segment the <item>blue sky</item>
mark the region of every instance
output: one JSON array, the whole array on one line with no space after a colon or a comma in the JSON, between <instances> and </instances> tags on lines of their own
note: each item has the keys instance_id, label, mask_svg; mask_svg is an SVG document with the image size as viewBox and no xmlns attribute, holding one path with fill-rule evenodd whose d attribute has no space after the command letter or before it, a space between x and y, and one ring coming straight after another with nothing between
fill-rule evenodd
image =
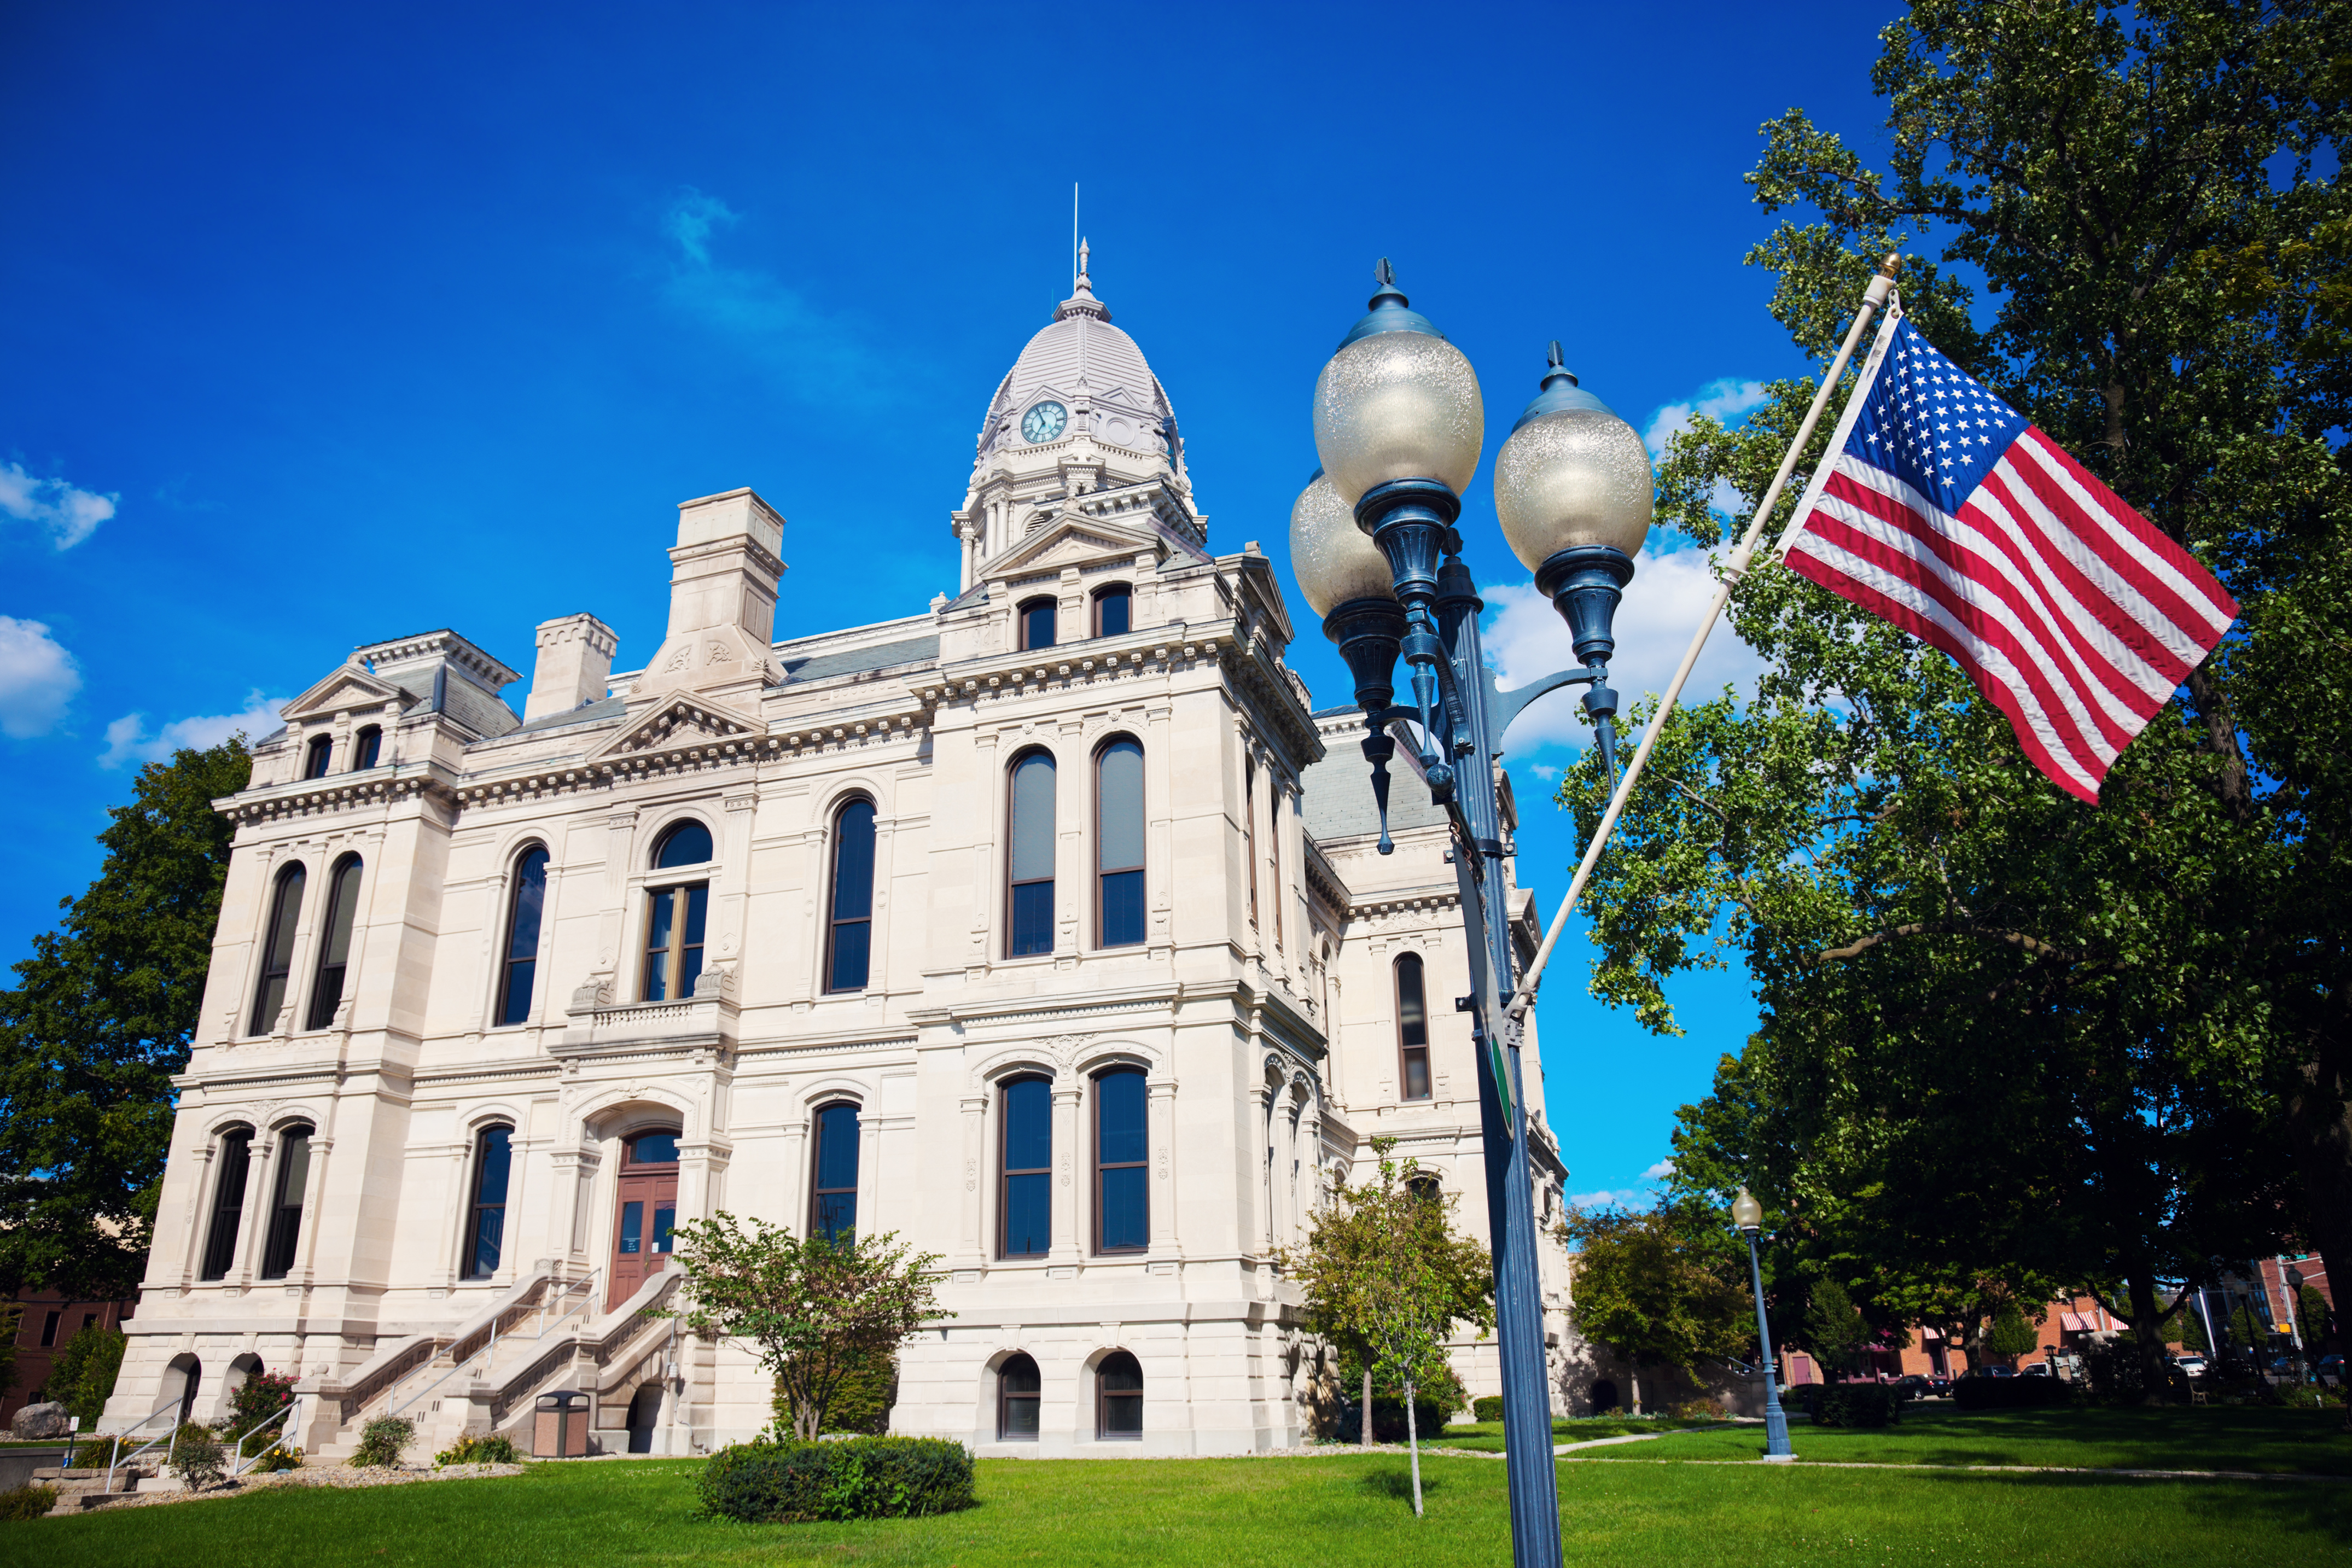
<instances>
[{"instance_id":1,"label":"blue sky","mask_svg":"<svg viewBox=\"0 0 2352 1568\"><path fill-rule=\"evenodd\" d=\"M1801 368L1741 255L1768 227L1744 187L1761 121L1791 105L1879 150L1866 73L1891 5L1487 7L283 6L85 4L13 5L0 17L0 162L13 236L0 256L0 802L15 827L0 886L0 956L11 961L96 870L93 838L140 760L268 716L360 643L449 624L527 672L535 622L584 608L618 628L626 668L659 641L677 500L751 484L788 517L780 636L918 612L957 571L948 526L994 384L1067 286L1071 182L1081 182L1097 285L1176 402L1213 548L1257 540L1283 564L1288 506L1315 463L1307 408L1315 372L1362 306L1377 256L1480 370L1495 448L1559 337L1586 385L1645 432L1753 402L1747 383ZM1676 988L1687 1036L1656 1041L1583 993L1590 947L1571 937L1541 1006L1550 1105L1580 1193L1634 1193L1664 1155L1672 1118L1755 1018L1743 976L1708 976ZM1658 538L1621 617L1621 688L1663 685L1708 586L1702 566ZM1566 662L1565 640L1500 542L1483 466L1465 515L1507 681ZM1524 876L1554 902L1580 848L1547 799L1569 733L1565 695L1512 734ZM1297 601L1297 665L1323 704L1347 700L1343 670ZM1738 679L1745 653L1726 645L1701 678Z\"/></svg>"}]
</instances>

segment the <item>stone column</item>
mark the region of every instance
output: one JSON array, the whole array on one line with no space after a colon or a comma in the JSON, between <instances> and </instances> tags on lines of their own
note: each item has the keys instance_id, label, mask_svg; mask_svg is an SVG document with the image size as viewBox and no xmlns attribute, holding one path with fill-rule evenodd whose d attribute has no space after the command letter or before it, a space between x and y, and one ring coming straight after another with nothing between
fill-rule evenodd
<instances>
[{"instance_id":1,"label":"stone column","mask_svg":"<svg viewBox=\"0 0 2352 1568\"><path fill-rule=\"evenodd\" d=\"M984 1091L963 1096L960 1102L963 1157L959 1237L959 1260L974 1268L983 1266L992 1251L984 1229L983 1184L992 1179L986 1134L989 1094Z\"/></svg>"},{"instance_id":2,"label":"stone column","mask_svg":"<svg viewBox=\"0 0 2352 1568\"><path fill-rule=\"evenodd\" d=\"M1174 1079L1155 1077L1147 1080L1147 1107L1151 1175L1150 1186L1150 1256L1155 1262L1164 1256L1181 1256L1173 1165L1176 1140L1174 1109L1177 1082Z\"/></svg>"},{"instance_id":3,"label":"stone column","mask_svg":"<svg viewBox=\"0 0 2352 1568\"><path fill-rule=\"evenodd\" d=\"M1079 1225L1081 1196L1078 1185L1084 1145L1081 1113L1084 1096L1082 1088L1074 1082L1057 1082L1053 1091L1054 1174L1051 1262L1076 1262L1083 1253Z\"/></svg>"}]
</instances>

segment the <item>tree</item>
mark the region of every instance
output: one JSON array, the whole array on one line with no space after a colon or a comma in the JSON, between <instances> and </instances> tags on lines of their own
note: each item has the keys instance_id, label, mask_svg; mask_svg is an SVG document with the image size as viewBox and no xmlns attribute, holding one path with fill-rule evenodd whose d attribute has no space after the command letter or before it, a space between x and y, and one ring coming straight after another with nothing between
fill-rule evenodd
<instances>
[{"instance_id":1,"label":"tree","mask_svg":"<svg viewBox=\"0 0 2352 1568\"><path fill-rule=\"evenodd\" d=\"M1691 1199L1663 1199L1650 1210L1570 1207L1555 1233L1578 1249L1573 1315L1580 1333L1615 1347L1633 1364L1632 1408L1641 1414L1640 1365L1669 1364L1686 1368L1702 1360L1750 1354L1753 1344L1753 1301L1748 1285L1744 1249L1736 1255L1719 1209Z\"/></svg>"},{"instance_id":2,"label":"tree","mask_svg":"<svg viewBox=\"0 0 2352 1568\"><path fill-rule=\"evenodd\" d=\"M1885 31L1874 81L1889 100L1890 169L1883 174L1797 110L1772 122L1753 185L1766 210L1806 209L1749 254L1779 275L1773 309L1802 350L1825 361L1877 256L1937 246L1943 260L1906 259L1904 303L1921 330L2218 572L2244 607L2240 627L2119 759L2095 808L2057 791L2028 763L2002 717L1945 658L1771 563L1748 572L1733 595L1734 627L1769 663L1753 704L1705 703L1675 716L1594 884L1598 991L1668 1030L1664 977L1736 952L1755 975L1765 1016L1733 1082L1741 1117L1685 1116L1688 1139L1738 1138L1720 1152L1862 1291L1866 1311L1956 1312L1985 1279L2021 1297L2053 1284L2120 1284L2151 1400L2161 1387L2159 1280L2198 1285L2273 1248L2298 1219L2331 1263L2352 1255L2352 503L2340 434L2352 418L2352 201L2312 160L2340 143L2352 101L2338 53L2352 19L2343 0L2189 6L2176 0L1919 0ZM1664 520L1709 545L1722 535L1709 498L1725 484L1753 505L1812 390L1791 380L1739 431L1704 419L1671 445L1659 481ZM1561 791L1589 828L1604 794L1591 758ZM2294 1149L2293 1182L2273 1171L2278 1141Z\"/></svg>"},{"instance_id":3,"label":"tree","mask_svg":"<svg viewBox=\"0 0 2352 1568\"><path fill-rule=\"evenodd\" d=\"M677 1256L685 1273L686 1308L676 1313L690 1331L748 1339L790 1408L793 1437L812 1441L824 1429L827 1414L845 1385L891 1358L906 1339L923 1324L955 1315L939 1307L935 1289L940 1255L915 1252L891 1233L839 1239L798 1237L756 1218L743 1223L723 1210L710 1218L688 1221L676 1229Z\"/></svg>"},{"instance_id":4,"label":"tree","mask_svg":"<svg viewBox=\"0 0 2352 1568\"><path fill-rule=\"evenodd\" d=\"M91 1324L74 1333L54 1357L43 1388L47 1398L67 1406L70 1414L82 1419L85 1429L93 1428L112 1393L127 1347L127 1337L121 1330Z\"/></svg>"},{"instance_id":5,"label":"tree","mask_svg":"<svg viewBox=\"0 0 2352 1568\"><path fill-rule=\"evenodd\" d=\"M100 875L80 897L66 902L59 928L35 938L33 956L15 966L16 988L0 994L0 1293L46 1288L79 1300L128 1296L143 1270L174 1109L171 1077L184 1069L210 962L233 826L211 803L247 786L251 766L241 737L142 768L131 804L110 810Z\"/></svg>"},{"instance_id":6,"label":"tree","mask_svg":"<svg viewBox=\"0 0 2352 1568\"><path fill-rule=\"evenodd\" d=\"M1448 1198L1429 1197L1416 1183L1417 1161L1391 1159L1395 1139L1380 1137L1371 1143L1379 1164L1377 1179L1356 1186L1336 1179L1314 1218L1305 1250L1283 1253L1283 1263L1302 1288L1307 1328L1351 1352L1363 1366L1362 1441L1369 1446L1372 1433L1372 1388L1376 1378L1391 1379L1402 1391L1411 1457L1414 1515L1423 1517L1415 1391L1445 1369L1447 1341L1456 1322L1468 1322L1484 1333L1493 1325L1491 1256L1484 1246L1452 1230Z\"/></svg>"},{"instance_id":7,"label":"tree","mask_svg":"<svg viewBox=\"0 0 2352 1568\"><path fill-rule=\"evenodd\" d=\"M1849 1376L1853 1372L1855 1361L1873 1336L1872 1332L1849 1291L1837 1279L1825 1277L1815 1281L1811 1293L1805 1321L1807 1343L1826 1364Z\"/></svg>"},{"instance_id":8,"label":"tree","mask_svg":"<svg viewBox=\"0 0 2352 1568\"><path fill-rule=\"evenodd\" d=\"M1993 1355L2013 1363L2020 1357L2030 1355L2040 1343L2039 1320L2029 1320L2016 1301L2003 1302L1986 1337L1986 1346Z\"/></svg>"}]
</instances>

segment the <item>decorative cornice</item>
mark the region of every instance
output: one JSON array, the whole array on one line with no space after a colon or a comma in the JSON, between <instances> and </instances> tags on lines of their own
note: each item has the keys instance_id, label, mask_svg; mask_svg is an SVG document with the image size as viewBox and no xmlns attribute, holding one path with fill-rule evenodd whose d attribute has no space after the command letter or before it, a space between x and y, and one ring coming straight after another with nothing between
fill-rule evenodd
<instances>
[{"instance_id":1,"label":"decorative cornice","mask_svg":"<svg viewBox=\"0 0 2352 1568\"><path fill-rule=\"evenodd\" d=\"M371 779L347 774L288 785L269 786L213 801L215 810L240 825L309 817L391 804L424 797L447 800L456 798L448 782L421 771Z\"/></svg>"}]
</instances>

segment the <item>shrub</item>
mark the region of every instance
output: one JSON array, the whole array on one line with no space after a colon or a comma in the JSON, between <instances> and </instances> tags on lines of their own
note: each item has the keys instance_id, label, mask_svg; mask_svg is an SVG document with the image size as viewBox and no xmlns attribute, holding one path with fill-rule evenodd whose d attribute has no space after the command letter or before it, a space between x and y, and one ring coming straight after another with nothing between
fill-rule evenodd
<instances>
[{"instance_id":1,"label":"shrub","mask_svg":"<svg viewBox=\"0 0 2352 1568\"><path fill-rule=\"evenodd\" d=\"M1409 1435L1402 1400L1376 1396L1373 1404L1373 1435L1376 1441L1402 1443ZM1414 1425L1421 1441L1433 1440L1443 1431L1447 1410L1436 1401L1418 1398L1414 1403ZM1342 1443L1355 1443L1360 1440L1360 1408L1353 1401L1345 1407L1338 1422L1334 1436Z\"/></svg>"},{"instance_id":2,"label":"shrub","mask_svg":"<svg viewBox=\"0 0 2352 1568\"><path fill-rule=\"evenodd\" d=\"M70 1468L105 1469L115 1451L115 1439L111 1437L89 1437L76 1443L70 1461ZM126 1454L140 1446L140 1439L123 1443L122 1451Z\"/></svg>"},{"instance_id":3,"label":"shrub","mask_svg":"<svg viewBox=\"0 0 2352 1568\"><path fill-rule=\"evenodd\" d=\"M1857 1428L1880 1428L1895 1424L1899 1418L1900 1401L1897 1390L1891 1385L1876 1384L1814 1385L1810 1395L1810 1406L1815 1426Z\"/></svg>"},{"instance_id":4,"label":"shrub","mask_svg":"<svg viewBox=\"0 0 2352 1568\"><path fill-rule=\"evenodd\" d=\"M798 1522L863 1518L917 1517L960 1510L974 1503L971 1454L958 1442L935 1438L856 1437L839 1441L744 1444L724 1448L705 1463L698 1488L709 1514L751 1522Z\"/></svg>"},{"instance_id":5,"label":"shrub","mask_svg":"<svg viewBox=\"0 0 2352 1568\"><path fill-rule=\"evenodd\" d=\"M1995 1410L2054 1407L2072 1402L2071 1386L2056 1377L2021 1377L2000 1378L1971 1376L1958 1379L1952 1387L1955 1405L1962 1410Z\"/></svg>"},{"instance_id":6,"label":"shrub","mask_svg":"<svg viewBox=\"0 0 2352 1568\"><path fill-rule=\"evenodd\" d=\"M46 1485L29 1485L10 1490L0 1492L0 1522L41 1518L56 1506L59 1494L56 1488Z\"/></svg>"},{"instance_id":7,"label":"shrub","mask_svg":"<svg viewBox=\"0 0 2352 1568\"><path fill-rule=\"evenodd\" d=\"M1726 1413L1718 1403L1709 1398L1697 1397L1671 1406L1667 1413L1671 1419L1688 1421L1721 1419Z\"/></svg>"},{"instance_id":8,"label":"shrub","mask_svg":"<svg viewBox=\"0 0 2352 1568\"><path fill-rule=\"evenodd\" d=\"M435 1467L464 1464L512 1464L520 1462L520 1457L510 1438L501 1434L483 1436L467 1434L461 1436L451 1448L435 1455Z\"/></svg>"},{"instance_id":9,"label":"shrub","mask_svg":"<svg viewBox=\"0 0 2352 1568\"><path fill-rule=\"evenodd\" d=\"M269 1474L300 1468L303 1462L302 1450L277 1442L253 1458L246 1472L249 1474Z\"/></svg>"},{"instance_id":10,"label":"shrub","mask_svg":"<svg viewBox=\"0 0 2352 1568\"><path fill-rule=\"evenodd\" d=\"M170 1444L170 1461L191 1490L202 1490L224 1479L228 1456L217 1432L201 1423L190 1422L180 1427Z\"/></svg>"},{"instance_id":11,"label":"shrub","mask_svg":"<svg viewBox=\"0 0 2352 1568\"><path fill-rule=\"evenodd\" d=\"M257 1370L232 1395L229 1430L238 1436L241 1452L248 1456L291 1435L283 1430L283 1423L265 1432L254 1433L254 1427L280 1412L293 1401L296 1375L278 1375Z\"/></svg>"},{"instance_id":12,"label":"shrub","mask_svg":"<svg viewBox=\"0 0 2352 1568\"><path fill-rule=\"evenodd\" d=\"M369 1422L362 1429L361 1440L350 1463L358 1467L394 1467L400 1464L402 1456L415 1437L415 1423L408 1417L384 1416Z\"/></svg>"},{"instance_id":13,"label":"shrub","mask_svg":"<svg viewBox=\"0 0 2352 1568\"><path fill-rule=\"evenodd\" d=\"M2147 1389L2137 1345L2126 1334L2110 1342L2095 1342L2084 1350L2084 1367L2092 1396L2105 1405L2135 1406L2144 1403ZM2191 1391L2187 1375L2176 1367L2166 1365L2165 1396L2173 1403L2189 1404Z\"/></svg>"},{"instance_id":14,"label":"shrub","mask_svg":"<svg viewBox=\"0 0 2352 1568\"><path fill-rule=\"evenodd\" d=\"M1474 1418L1480 1422L1500 1422L1503 1418L1503 1399L1499 1396L1481 1396L1473 1402Z\"/></svg>"}]
</instances>

